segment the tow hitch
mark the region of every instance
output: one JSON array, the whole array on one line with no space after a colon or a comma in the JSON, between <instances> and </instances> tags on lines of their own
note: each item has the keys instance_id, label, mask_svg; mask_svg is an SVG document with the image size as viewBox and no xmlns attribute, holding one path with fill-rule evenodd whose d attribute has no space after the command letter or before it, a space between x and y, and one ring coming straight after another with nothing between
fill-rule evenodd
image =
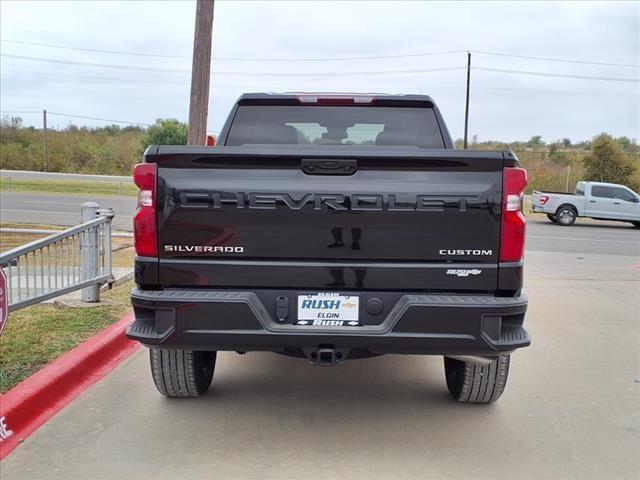
<instances>
[{"instance_id":1,"label":"tow hitch","mask_svg":"<svg viewBox=\"0 0 640 480\"><path fill-rule=\"evenodd\" d=\"M344 348L336 349L332 346L321 346L316 349L312 348L303 348L304 352L311 364L325 366L332 366L344 363L344 360L348 357L349 349Z\"/></svg>"}]
</instances>

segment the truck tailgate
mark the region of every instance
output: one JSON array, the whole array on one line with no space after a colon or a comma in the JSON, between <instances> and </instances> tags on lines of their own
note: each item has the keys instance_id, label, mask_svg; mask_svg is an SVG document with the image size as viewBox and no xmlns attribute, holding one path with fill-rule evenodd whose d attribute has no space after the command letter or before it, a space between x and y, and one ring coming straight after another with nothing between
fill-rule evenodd
<instances>
[{"instance_id":1,"label":"truck tailgate","mask_svg":"<svg viewBox=\"0 0 640 480\"><path fill-rule=\"evenodd\" d=\"M234 287L325 288L334 285L355 288L430 288L479 291L496 289L500 233L503 156L500 152L424 151L417 149L368 149L360 147L275 149L217 147L192 154L174 153L164 146L156 155L147 155L146 161L158 163L158 218L159 284L174 287L214 286Z\"/></svg>"}]
</instances>

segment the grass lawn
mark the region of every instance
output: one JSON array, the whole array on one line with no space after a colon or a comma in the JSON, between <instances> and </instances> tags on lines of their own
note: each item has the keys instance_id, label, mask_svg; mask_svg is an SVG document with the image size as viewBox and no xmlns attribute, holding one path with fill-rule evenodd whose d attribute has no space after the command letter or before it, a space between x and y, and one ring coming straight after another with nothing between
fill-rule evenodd
<instances>
[{"instance_id":1,"label":"grass lawn","mask_svg":"<svg viewBox=\"0 0 640 480\"><path fill-rule=\"evenodd\" d=\"M101 294L101 298L107 301L103 306L85 308L58 308L51 304L36 305L19 310L10 314L7 325L0 339L0 393L3 393L51 361L122 317L130 309L129 294L132 287L132 280ZM113 267L133 267L133 238L114 238L112 244L126 247L113 253L112 262ZM4 251L46 236L41 234L3 233L0 236L0 251ZM1 227L59 229L46 225L4 224Z\"/></svg>"},{"instance_id":2,"label":"grass lawn","mask_svg":"<svg viewBox=\"0 0 640 480\"><path fill-rule=\"evenodd\" d=\"M3 393L59 356L121 318L130 309L129 294L134 282L130 281L103 293L101 298L110 302L102 306L86 308L58 308L49 304L35 305L10 313L6 327L0 339L0 393Z\"/></svg>"},{"instance_id":3,"label":"grass lawn","mask_svg":"<svg viewBox=\"0 0 640 480\"><path fill-rule=\"evenodd\" d=\"M25 223L8 222L4 222L0 221L0 228L18 228L33 229L56 230L63 230L70 227L56 225Z\"/></svg>"},{"instance_id":4,"label":"grass lawn","mask_svg":"<svg viewBox=\"0 0 640 480\"><path fill-rule=\"evenodd\" d=\"M74 180L42 180L12 179L9 183L9 179L3 177L0 181L0 190L5 191L40 192L47 192L71 194L121 195L133 196L137 196L137 188L133 183L125 182L120 183L114 182L93 182Z\"/></svg>"}]
</instances>

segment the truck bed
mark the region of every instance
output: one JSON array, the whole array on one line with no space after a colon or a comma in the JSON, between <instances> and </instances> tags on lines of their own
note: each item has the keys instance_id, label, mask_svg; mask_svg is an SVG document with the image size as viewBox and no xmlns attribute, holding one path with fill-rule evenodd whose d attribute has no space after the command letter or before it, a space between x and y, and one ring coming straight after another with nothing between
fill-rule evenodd
<instances>
[{"instance_id":1,"label":"truck bed","mask_svg":"<svg viewBox=\"0 0 640 480\"><path fill-rule=\"evenodd\" d=\"M572 192L566 192L546 191L541 191L535 190L534 189L533 194L549 194L558 195L577 196L581 196L577 194Z\"/></svg>"}]
</instances>

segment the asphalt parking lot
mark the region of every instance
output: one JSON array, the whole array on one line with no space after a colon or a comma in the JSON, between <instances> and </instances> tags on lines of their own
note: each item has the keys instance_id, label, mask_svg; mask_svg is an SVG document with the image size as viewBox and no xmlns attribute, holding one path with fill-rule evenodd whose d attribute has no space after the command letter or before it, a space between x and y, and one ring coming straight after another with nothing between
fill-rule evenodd
<instances>
[{"instance_id":1,"label":"asphalt parking lot","mask_svg":"<svg viewBox=\"0 0 640 480\"><path fill-rule=\"evenodd\" d=\"M640 474L640 362L639 351L640 273L638 256L626 254L629 248L619 248L616 254L527 251L526 290L531 301L526 325L534 340L531 347L514 354L508 388L498 403L490 406L457 405L447 395L440 357L388 356L352 362L336 368L312 367L304 361L266 353L220 354L212 389L201 399L181 401L162 398L151 383L146 350L139 352L46 424L0 464L2 479L225 478L565 478L638 478Z\"/></svg>"}]
</instances>

